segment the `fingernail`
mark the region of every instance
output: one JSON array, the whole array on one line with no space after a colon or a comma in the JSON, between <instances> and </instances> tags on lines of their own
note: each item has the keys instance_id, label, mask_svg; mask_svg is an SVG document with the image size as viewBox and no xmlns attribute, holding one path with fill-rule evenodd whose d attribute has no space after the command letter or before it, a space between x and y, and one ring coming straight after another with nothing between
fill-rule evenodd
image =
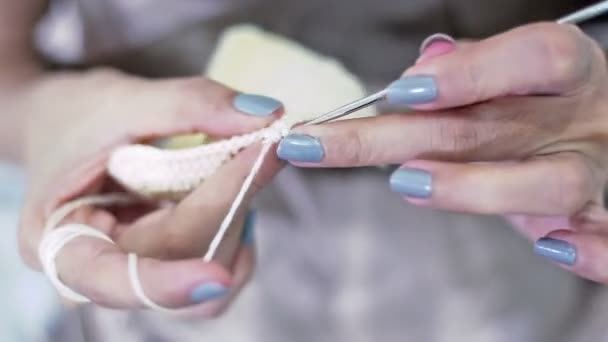
<instances>
[{"instance_id":1,"label":"fingernail","mask_svg":"<svg viewBox=\"0 0 608 342\"><path fill-rule=\"evenodd\" d=\"M282 139L278 147L277 152L278 157L283 160L299 162L319 162L323 160L325 154L323 147L318 139L307 135L299 134L290 134L283 139Z\"/></svg>"},{"instance_id":2,"label":"fingernail","mask_svg":"<svg viewBox=\"0 0 608 342\"><path fill-rule=\"evenodd\" d=\"M430 76L406 76L390 84L388 88L387 99L388 103L394 105L410 105L427 103L434 101L437 97L437 86L434 78Z\"/></svg>"},{"instance_id":3,"label":"fingernail","mask_svg":"<svg viewBox=\"0 0 608 342\"><path fill-rule=\"evenodd\" d=\"M272 98L266 96L249 94L238 94L234 99L233 103L235 108L241 112L251 115L256 116L269 116L282 107L282 103Z\"/></svg>"},{"instance_id":4,"label":"fingernail","mask_svg":"<svg viewBox=\"0 0 608 342\"><path fill-rule=\"evenodd\" d=\"M246 215L242 235L242 243L248 245L253 243L255 239L255 230L254 232L256 218L257 214L255 210L251 209Z\"/></svg>"},{"instance_id":5,"label":"fingernail","mask_svg":"<svg viewBox=\"0 0 608 342\"><path fill-rule=\"evenodd\" d=\"M194 303L200 303L220 298L226 294L228 290L225 286L219 283L215 282L208 282L200 285L194 289L191 293L191 301Z\"/></svg>"},{"instance_id":6,"label":"fingernail","mask_svg":"<svg viewBox=\"0 0 608 342\"><path fill-rule=\"evenodd\" d=\"M430 198L432 191L432 177L430 173L424 170L408 168L402 168L397 170L390 176L390 186L393 191L414 198Z\"/></svg>"},{"instance_id":7,"label":"fingernail","mask_svg":"<svg viewBox=\"0 0 608 342\"><path fill-rule=\"evenodd\" d=\"M419 55L423 55L426 49L430 47L431 45L440 44L438 43L445 44L447 48L447 46L453 46L455 42L454 38L446 34L442 33L436 33L426 38L422 43L419 50Z\"/></svg>"},{"instance_id":8,"label":"fingernail","mask_svg":"<svg viewBox=\"0 0 608 342\"><path fill-rule=\"evenodd\" d=\"M549 238L542 238L535 242L534 249L535 254L545 257L557 262L567 265L574 265L576 261L576 250L575 246L570 243L566 241L557 239Z\"/></svg>"}]
</instances>

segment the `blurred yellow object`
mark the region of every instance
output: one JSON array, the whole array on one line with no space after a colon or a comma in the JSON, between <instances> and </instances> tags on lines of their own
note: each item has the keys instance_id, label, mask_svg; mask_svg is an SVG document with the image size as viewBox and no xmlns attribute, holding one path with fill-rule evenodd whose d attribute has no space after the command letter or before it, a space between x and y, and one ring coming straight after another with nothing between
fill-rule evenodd
<instances>
[{"instance_id":1,"label":"blurred yellow object","mask_svg":"<svg viewBox=\"0 0 608 342\"><path fill-rule=\"evenodd\" d=\"M278 99L284 104L287 115L291 123L301 122L365 96L367 92L360 81L335 60L321 55L295 42L275 34L264 31L253 25L243 24L227 29L220 38L215 52L207 66L205 75L210 78L241 92L268 96ZM192 147L208 142L203 134L179 136L162 140L160 144L155 143L156 146L170 149ZM349 118L365 117L375 115L375 111L371 107L349 116Z\"/></svg>"},{"instance_id":2,"label":"blurred yellow object","mask_svg":"<svg viewBox=\"0 0 608 342\"><path fill-rule=\"evenodd\" d=\"M269 96L280 100L285 106L286 112L293 122L301 122L365 96L366 90L358 79L335 60L319 54L295 42L272 33L266 32L252 25L243 24L229 29L223 34L213 57L208 65L206 73L208 77L242 92ZM348 118L370 116L376 113L371 109L366 109L354 114Z\"/></svg>"},{"instance_id":3,"label":"blurred yellow object","mask_svg":"<svg viewBox=\"0 0 608 342\"><path fill-rule=\"evenodd\" d=\"M180 149L192 147L201 145L209 142L210 140L205 134L200 133L196 134L192 134L178 135L173 137L160 139L155 141L153 145L157 147L170 150L175 149Z\"/></svg>"}]
</instances>

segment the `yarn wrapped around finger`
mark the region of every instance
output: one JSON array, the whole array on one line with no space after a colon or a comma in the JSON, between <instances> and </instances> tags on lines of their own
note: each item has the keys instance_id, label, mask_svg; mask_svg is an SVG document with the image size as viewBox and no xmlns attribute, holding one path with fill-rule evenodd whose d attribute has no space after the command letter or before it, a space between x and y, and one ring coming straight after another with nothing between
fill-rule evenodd
<instances>
[{"instance_id":1,"label":"yarn wrapped around finger","mask_svg":"<svg viewBox=\"0 0 608 342\"><path fill-rule=\"evenodd\" d=\"M45 273L60 295L69 300L79 303L88 303L90 299L72 289L61 281L55 264L57 255L64 246L81 237L95 238L114 243L107 235L93 227L77 223L69 223L62 226L57 226L63 219L76 209L86 206L97 205L112 205L133 203L136 199L125 194L104 194L81 198L68 203L54 212L48 220L39 247L39 256ZM229 140L215 143L195 148L192 154L212 155L217 158L207 159L213 162L222 158L226 160L243 148L262 140L262 148L254 164L229 209L203 258L207 263L212 261L246 194L253 182L272 146L289 133L289 129L284 120L279 120L269 127L247 135L235 137ZM129 252L127 271L133 293L143 305L152 310L171 314L174 310L162 306L156 303L145 294L139 275L137 266L138 258L136 254ZM212 174L216 170L211 170L208 174ZM221 154L221 158L213 154ZM205 174L197 176L203 178Z\"/></svg>"},{"instance_id":2,"label":"yarn wrapped around finger","mask_svg":"<svg viewBox=\"0 0 608 342\"><path fill-rule=\"evenodd\" d=\"M75 302L91 302L88 298L72 290L60 280L55 263L56 256L64 246L84 237L101 239L109 243L114 243L107 235L93 227L77 223L66 223L60 225L71 212L81 207L131 204L141 200L178 200L201 184L237 153L246 147L262 141L262 148L259 155L215 234L202 260L211 263L240 205L273 145L288 134L293 125L365 95L365 89L344 67L334 60L317 54L293 42L249 25L241 25L226 30L220 39L217 50L208 66L207 77L244 92L262 94L280 99L285 106L287 115L267 127L257 131L223 140L185 148L168 150L148 145L138 144L118 147L110 156L107 167L108 175L125 188L125 193L96 195L79 198L60 207L48 218L39 247L39 257L45 273L60 295ZM146 308L172 314L175 310L158 305L146 295L139 277L137 255L130 253L128 257L128 274L133 293ZM362 117L376 115L370 107L350 117Z\"/></svg>"}]
</instances>

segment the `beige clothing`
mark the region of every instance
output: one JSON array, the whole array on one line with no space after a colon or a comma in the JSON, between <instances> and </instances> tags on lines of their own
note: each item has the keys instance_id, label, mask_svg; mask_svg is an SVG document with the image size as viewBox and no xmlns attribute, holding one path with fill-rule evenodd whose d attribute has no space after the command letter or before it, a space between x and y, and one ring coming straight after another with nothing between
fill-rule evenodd
<instances>
[{"instance_id":1,"label":"beige clothing","mask_svg":"<svg viewBox=\"0 0 608 342\"><path fill-rule=\"evenodd\" d=\"M216 322L181 322L151 313L131 313L89 308L67 313L53 336L58 341L408 341L599 341L608 336L608 290L588 283L533 255L531 244L512 231L501 219L440 212L406 205L388 189L388 171L376 169L340 170L301 170L288 167L258 199L259 219L257 226L259 260L256 277L230 311ZM394 80L416 57L419 43L430 34L440 31L467 38L483 37L529 21L551 19L583 5L584 1L391 0L223 1L182 1L168 2L149 0L150 6L131 12L124 8L126 1L80 0L80 17L84 19L84 48L80 56L82 61L110 63L135 72L157 77L198 74L221 28L234 23L252 22L295 39L319 51L339 58L372 87ZM180 17L182 25L161 21ZM152 26L158 30L151 34L144 28ZM146 20L157 20L157 25L146 25ZM193 11L197 3L206 10Z\"/></svg>"}]
</instances>

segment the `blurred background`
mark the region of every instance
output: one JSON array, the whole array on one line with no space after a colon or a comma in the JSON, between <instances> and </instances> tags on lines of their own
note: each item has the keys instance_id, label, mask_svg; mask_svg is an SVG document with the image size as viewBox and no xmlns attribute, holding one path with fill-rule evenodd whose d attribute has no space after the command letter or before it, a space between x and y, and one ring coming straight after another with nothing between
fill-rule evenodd
<instances>
[{"instance_id":1,"label":"blurred background","mask_svg":"<svg viewBox=\"0 0 608 342\"><path fill-rule=\"evenodd\" d=\"M16 229L18 222L18 216L26 185L22 169L16 165L0 161L0 226L4 233L0 241L0 341L12 342L31 341L42 341L52 326L53 317L57 317L60 307L55 294L44 277L40 273L32 271L23 264L18 254Z\"/></svg>"},{"instance_id":2,"label":"blurred background","mask_svg":"<svg viewBox=\"0 0 608 342\"><path fill-rule=\"evenodd\" d=\"M174 321L147 313L132 314L99 309L63 310L44 276L25 267L18 256L16 236L19 209L27 184L20 167L0 161L0 225L6 233L0 240L0 342L48 341L76 342L89 341L85 335L65 338L78 329L94 331L95 341L265 341L471 341L600 342L608 326L608 291L581 280L534 256L528 241L513 232L502 220L422 210L405 205L386 188L387 171L303 173L290 168L276 179L274 188L260 199L259 264L256 279L240 297L235 307L221 320L211 323ZM371 88L386 84L416 59L420 42L430 34L440 31L468 38L483 37L531 20L553 19L590 1L506 1L310 0L306 1L232 0L125 1L115 0L56 0L37 29L36 43L43 54L57 65L78 65L99 62L151 77L199 75L221 30L232 23L252 22L300 42L314 50L340 59ZM608 34L604 20L588 26L588 30L607 43Z\"/></svg>"}]
</instances>

